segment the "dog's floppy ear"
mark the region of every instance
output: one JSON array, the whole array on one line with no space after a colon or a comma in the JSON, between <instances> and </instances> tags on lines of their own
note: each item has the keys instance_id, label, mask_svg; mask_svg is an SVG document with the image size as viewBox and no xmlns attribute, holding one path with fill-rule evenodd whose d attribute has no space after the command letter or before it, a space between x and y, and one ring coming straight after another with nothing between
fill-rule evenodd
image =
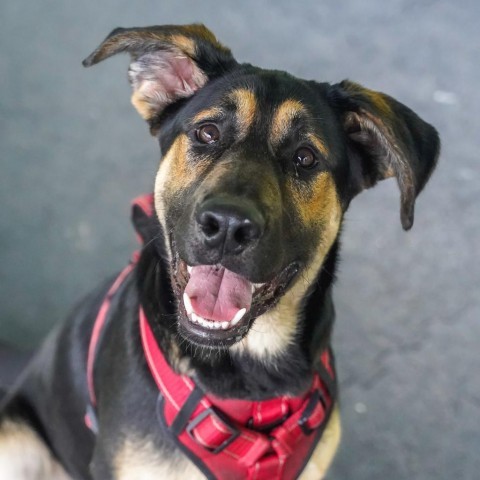
<instances>
[{"instance_id":1,"label":"dog's floppy ear","mask_svg":"<svg viewBox=\"0 0 480 480\"><path fill-rule=\"evenodd\" d=\"M182 98L189 97L209 80L219 76L237 65L229 49L220 44L215 37L205 26L198 24L178 26L171 25L133 28L118 28L112 31L96 50L82 62L85 67L91 66L120 52L129 52L132 60L129 70L129 79L133 89L132 102L140 115L152 125L153 120L169 105Z\"/></svg>"},{"instance_id":2,"label":"dog's floppy ear","mask_svg":"<svg viewBox=\"0 0 480 480\"><path fill-rule=\"evenodd\" d=\"M395 176L401 192L401 224L406 231L413 226L415 199L426 183L436 164L441 142L435 129L416 115L412 110L385 94L367 89L355 83L346 80L330 87L329 98L334 107L339 111L348 140L348 149L353 175L352 193L355 194L366 188L372 187L377 181Z\"/></svg>"}]
</instances>

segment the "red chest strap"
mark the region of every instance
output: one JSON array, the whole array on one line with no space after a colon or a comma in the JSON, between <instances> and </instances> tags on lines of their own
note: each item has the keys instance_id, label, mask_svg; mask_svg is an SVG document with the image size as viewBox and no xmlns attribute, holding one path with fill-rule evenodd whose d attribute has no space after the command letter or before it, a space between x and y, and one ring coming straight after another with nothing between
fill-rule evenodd
<instances>
[{"instance_id":1,"label":"red chest strap","mask_svg":"<svg viewBox=\"0 0 480 480\"><path fill-rule=\"evenodd\" d=\"M140 326L143 348L149 368L161 394L157 410L160 419L178 445L209 478L223 480L289 480L297 477L308 460L329 418L335 395L335 380L332 357L328 349L322 354L319 374L315 374L310 390L303 397L281 397L270 400L256 402L243 400L223 400L203 393L191 378L175 373L167 362L154 337L153 333L142 309L139 310ZM268 429L268 435L259 430Z\"/></svg>"},{"instance_id":2,"label":"red chest strap","mask_svg":"<svg viewBox=\"0 0 480 480\"><path fill-rule=\"evenodd\" d=\"M100 344L100 339L105 329L112 300L135 266L139 257L139 252L135 251L130 262L120 273L110 287L104 298L96 317L90 338L87 356L87 371L86 369L88 391L90 402L87 406L87 410L84 418L86 425L95 433L97 429L95 409L96 405L96 397L94 383L94 371L95 361ZM142 232L145 228L140 224L154 214L153 197L152 193L136 197L132 202L132 220L136 229L139 243L143 244L146 239L142 236Z\"/></svg>"}]
</instances>

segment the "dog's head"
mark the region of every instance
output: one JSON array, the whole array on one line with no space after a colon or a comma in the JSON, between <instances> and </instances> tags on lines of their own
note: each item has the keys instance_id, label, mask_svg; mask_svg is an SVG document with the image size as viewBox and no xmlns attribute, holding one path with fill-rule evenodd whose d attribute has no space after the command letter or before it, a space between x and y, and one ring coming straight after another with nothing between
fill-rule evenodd
<instances>
[{"instance_id":1,"label":"dog's head","mask_svg":"<svg viewBox=\"0 0 480 480\"><path fill-rule=\"evenodd\" d=\"M361 191L388 177L396 177L401 192L401 223L406 230L412 226L415 199L425 184L436 162L440 142L435 129L393 98L348 81L333 85L298 79L288 74L237 63L230 51L219 43L211 32L201 25L116 29L83 63L88 67L120 52L131 53L129 77L133 89L132 102L159 141L163 155L156 178L154 192L156 212L164 233L171 265L172 283L179 307L176 321L180 332L189 342L209 346L230 346L242 340L253 350L275 352L293 340L298 329L305 297L315 283L326 257L338 237L343 216L352 198Z\"/></svg>"}]
</instances>

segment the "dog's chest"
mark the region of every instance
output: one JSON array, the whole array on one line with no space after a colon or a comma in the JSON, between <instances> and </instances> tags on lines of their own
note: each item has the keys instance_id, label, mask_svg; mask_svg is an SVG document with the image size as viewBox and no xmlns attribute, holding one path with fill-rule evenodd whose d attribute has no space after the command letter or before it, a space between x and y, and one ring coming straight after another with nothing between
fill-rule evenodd
<instances>
[{"instance_id":1,"label":"dog's chest","mask_svg":"<svg viewBox=\"0 0 480 480\"><path fill-rule=\"evenodd\" d=\"M176 480L203 480L206 478L195 465L191 462L179 451L167 452L157 449L152 440L138 438L132 435L124 441L114 460L115 480L157 480L161 479Z\"/></svg>"},{"instance_id":2,"label":"dog's chest","mask_svg":"<svg viewBox=\"0 0 480 480\"><path fill-rule=\"evenodd\" d=\"M124 441L115 458L114 464L115 472L115 480L157 480L161 479L176 480L204 480L205 477L198 468L179 451L167 452L157 449L152 440L139 438L133 435ZM321 440L315 449L308 463L299 478L301 480L322 480L332 461L339 443L341 434L340 419L338 408L336 406L326 427Z\"/></svg>"}]
</instances>

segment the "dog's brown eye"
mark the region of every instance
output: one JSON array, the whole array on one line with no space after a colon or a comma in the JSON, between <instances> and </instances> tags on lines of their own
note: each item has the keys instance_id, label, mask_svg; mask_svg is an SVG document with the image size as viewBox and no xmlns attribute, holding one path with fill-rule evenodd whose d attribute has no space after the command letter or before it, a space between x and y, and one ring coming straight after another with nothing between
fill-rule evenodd
<instances>
[{"instance_id":1,"label":"dog's brown eye","mask_svg":"<svg viewBox=\"0 0 480 480\"><path fill-rule=\"evenodd\" d=\"M306 147L302 147L297 150L294 156L294 160L295 164L301 167L306 169L311 168L316 165L317 161L314 153L311 149Z\"/></svg>"},{"instance_id":2,"label":"dog's brown eye","mask_svg":"<svg viewBox=\"0 0 480 480\"><path fill-rule=\"evenodd\" d=\"M207 144L211 144L217 142L220 137L220 133L218 129L215 125L211 124L206 124L196 130L196 135L198 140L203 143Z\"/></svg>"}]
</instances>

